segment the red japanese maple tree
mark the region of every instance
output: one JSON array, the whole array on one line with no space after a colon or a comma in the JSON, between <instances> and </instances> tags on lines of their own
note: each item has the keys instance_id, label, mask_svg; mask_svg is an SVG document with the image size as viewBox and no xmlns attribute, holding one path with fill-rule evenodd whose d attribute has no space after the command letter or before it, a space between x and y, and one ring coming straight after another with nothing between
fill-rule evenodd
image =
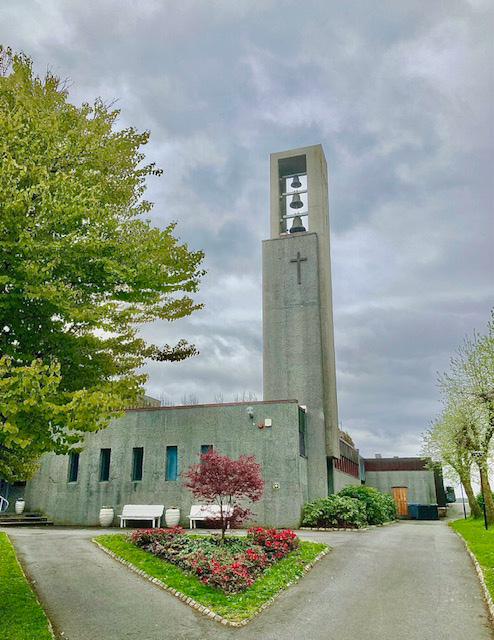
<instances>
[{"instance_id":1,"label":"red japanese maple tree","mask_svg":"<svg viewBox=\"0 0 494 640\"><path fill-rule=\"evenodd\" d=\"M182 475L186 480L183 485L190 490L194 496L209 504L218 504L220 508L220 515L219 522L222 532L221 536L224 541L226 526L243 521L252 513L250 509L241 506L240 500L258 501L262 495L264 484L260 471L260 465L256 463L254 456L241 456L235 461L212 450L200 455L200 462L189 467Z\"/></svg>"}]
</instances>

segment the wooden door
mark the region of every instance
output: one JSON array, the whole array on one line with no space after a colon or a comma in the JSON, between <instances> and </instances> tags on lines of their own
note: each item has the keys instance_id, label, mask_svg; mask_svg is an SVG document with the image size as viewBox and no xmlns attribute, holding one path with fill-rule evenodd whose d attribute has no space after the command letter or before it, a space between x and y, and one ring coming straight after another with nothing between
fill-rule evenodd
<instances>
[{"instance_id":1,"label":"wooden door","mask_svg":"<svg viewBox=\"0 0 494 640\"><path fill-rule=\"evenodd\" d=\"M408 516L407 488L408 487L399 486L401 487L395 486L397 487L392 487L393 497L397 507L397 512L398 516Z\"/></svg>"}]
</instances>

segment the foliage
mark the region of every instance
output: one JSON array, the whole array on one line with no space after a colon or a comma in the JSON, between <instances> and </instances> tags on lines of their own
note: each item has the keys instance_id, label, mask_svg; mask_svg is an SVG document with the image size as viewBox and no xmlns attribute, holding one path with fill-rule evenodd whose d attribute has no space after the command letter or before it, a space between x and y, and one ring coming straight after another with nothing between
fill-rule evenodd
<instances>
[{"instance_id":1,"label":"foliage","mask_svg":"<svg viewBox=\"0 0 494 640\"><path fill-rule=\"evenodd\" d=\"M128 536L132 543L144 550L193 574L204 583L228 593L237 593L252 585L265 569L297 548L298 541L294 533L288 530L278 531L271 529L254 528L249 530L247 538L227 538L221 545L218 538L194 537L184 535L184 530L179 527L167 530L161 529L137 531Z\"/></svg>"},{"instance_id":2,"label":"foliage","mask_svg":"<svg viewBox=\"0 0 494 640\"><path fill-rule=\"evenodd\" d=\"M71 394L70 401L61 403L57 394L61 383L60 364L54 361L45 366L39 359L26 366L14 366L12 358L4 355L0 361L0 476L11 482L20 477L29 477L34 472L36 460L45 452L55 447L59 453L66 453L80 438L81 432L98 429L100 422L100 414L111 407L112 398L98 391L89 392L77 391Z\"/></svg>"},{"instance_id":3,"label":"foliage","mask_svg":"<svg viewBox=\"0 0 494 640\"><path fill-rule=\"evenodd\" d=\"M25 578L19 566L12 548L5 533L0 533L0 609L1 613L0 623L2 631L2 640L26 640L36 638L36 640L52 640L52 636L47 618Z\"/></svg>"},{"instance_id":4,"label":"foliage","mask_svg":"<svg viewBox=\"0 0 494 640\"><path fill-rule=\"evenodd\" d=\"M476 497L476 500L481 510L483 510L484 504L484 498L482 493L480 492L479 492ZM494 500L494 492L491 492L492 499Z\"/></svg>"},{"instance_id":5,"label":"foliage","mask_svg":"<svg viewBox=\"0 0 494 640\"><path fill-rule=\"evenodd\" d=\"M197 290L201 275L202 252L191 252L173 236L175 222L160 231L143 218L153 206L143 198L146 178L162 174L153 164L144 164L143 146L148 142L149 133L117 128L118 111L100 100L77 107L69 103L67 87L49 71L43 79L34 75L30 58L0 47L0 154L2 158L0 182L0 352L11 359L4 362L11 386L0 399L9 414L0 413L0 455L3 475L24 479L33 468L33 459L45 450L64 454L70 441L83 439L84 432L104 427L117 409L131 405L142 391L145 375L135 373L148 357L157 360L180 360L196 353L195 348L181 340L176 346L147 344L138 334L138 326L158 319L171 321L186 316L198 308L189 295ZM33 450L27 442L25 425L30 401L39 443ZM23 409L16 417L11 391L14 387ZM24 379L38 387L30 399L28 389L21 391ZM58 428L64 414L67 418L65 435ZM39 411L34 410L41 393L45 401ZM55 412L55 424L49 417Z\"/></svg>"},{"instance_id":6,"label":"foliage","mask_svg":"<svg viewBox=\"0 0 494 640\"><path fill-rule=\"evenodd\" d=\"M439 386L444 398L444 410L424 438L424 446L426 454L435 454L437 460L441 461L454 468L460 476L468 496L472 512L478 515L470 481L470 475L472 463L477 466L482 477L487 517L489 521L494 524L494 503L492 499L488 476L490 458L493 452L494 434L494 309L485 334L474 333L472 338L466 337L451 360L449 371L439 377Z\"/></svg>"},{"instance_id":7,"label":"foliage","mask_svg":"<svg viewBox=\"0 0 494 640\"><path fill-rule=\"evenodd\" d=\"M345 431L340 429L339 432L339 437L344 441L350 445L355 448L355 444L352 438L349 433Z\"/></svg>"},{"instance_id":8,"label":"foliage","mask_svg":"<svg viewBox=\"0 0 494 640\"><path fill-rule=\"evenodd\" d=\"M364 504L358 499L339 495L331 495L323 499L310 502L304 505L302 520L303 526L316 526L329 527L333 526L344 527L362 527L366 522L366 509Z\"/></svg>"},{"instance_id":9,"label":"foliage","mask_svg":"<svg viewBox=\"0 0 494 640\"><path fill-rule=\"evenodd\" d=\"M473 462L472 452L466 445L465 435L473 418L470 411L465 407L460 406L455 402L450 401L443 409L441 413L433 422L430 428L423 436L423 454L430 459L428 466L432 469L439 466L445 465L446 474L454 481L460 480L465 489L472 514L477 517L481 515L475 499L471 481L471 469Z\"/></svg>"},{"instance_id":10,"label":"foliage","mask_svg":"<svg viewBox=\"0 0 494 640\"><path fill-rule=\"evenodd\" d=\"M456 520L449 525L462 536L468 544L470 549L475 556L482 569L487 587L493 600L494 598L494 529L485 530L483 521L471 517L466 519Z\"/></svg>"},{"instance_id":11,"label":"foliage","mask_svg":"<svg viewBox=\"0 0 494 640\"><path fill-rule=\"evenodd\" d=\"M279 531L271 528L252 527L247 530L247 538L252 540L255 545L262 547L268 556L273 556L278 559L297 548L299 541L294 532L290 530L283 530Z\"/></svg>"},{"instance_id":12,"label":"foliage","mask_svg":"<svg viewBox=\"0 0 494 640\"><path fill-rule=\"evenodd\" d=\"M348 486L339 491L337 495L355 498L362 502L365 506L366 514L365 519L367 523L371 525L380 524L396 519L396 505L391 495L383 493L372 487L360 486L354 486Z\"/></svg>"},{"instance_id":13,"label":"foliage","mask_svg":"<svg viewBox=\"0 0 494 640\"><path fill-rule=\"evenodd\" d=\"M186 573L177 567L137 548L123 535L105 535L95 538L98 542L121 558L131 563L151 576L160 580L170 587L184 594L228 620L237 622L249 618L280 591L286 589L288 584L300 577L305 566L313 561L319 553L326 549L327 545L301 541L297 549L273 565L248 588L239 594L227 594L196 579L192 574ZM232 539L228 535L227 544Z\"/></svg>"},{"instance_id":14,"label":"foliage","mask_svg":"<svg viewBox=\"0 0 494 640\"><path fill-rule=\"evenodd\" d=\"M200 455L200 462L188 468L182 475L186 480L183 485L190 490L194 496L210 504L218 504L220 508L220 515L219 522L224 540L226 528L242 521L252 514L251 510L239 504L241 500L258 501L262 495L264 483L260 473L260 465L255 462L254 456L242 456L235 461L226 456L222 456L212 450ZM231 515L227 515L230 510Z\"/></svg>"}]
</instances>

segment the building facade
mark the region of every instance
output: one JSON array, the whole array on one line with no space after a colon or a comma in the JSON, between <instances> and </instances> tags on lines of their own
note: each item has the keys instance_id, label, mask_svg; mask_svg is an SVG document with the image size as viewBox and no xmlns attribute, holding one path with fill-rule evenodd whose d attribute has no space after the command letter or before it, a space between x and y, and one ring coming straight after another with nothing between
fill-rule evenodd
<instances>
[{"instance_id":1,"label":"building facade","mask_svg":"<svg viewBox=\"0 0 494 640\"><path fill-rule=\"evenodd\" d=\"M263 498L252 507L256 514L252 521L263 525L295 527L299 525L303 504L307 501L324 497L348 484L361 484L361 472L358 451L339 439L331 287L327 166L322 147L317 145L271 155L270 238L263 243L263 350L264 400L260 402L158 407L148 398L145 407L127 410L124 417L112 421L106 430L86 435L83 453L66 456L44 455L33 479L28 482L24 492L28 509L42 511L58 524L96 525L101 506L112 506L118 515L125 504L162 504L181 508L183 525L195 499L182 485L181 473L198 459L198 454L210 448L234 458L252 454L260 464L265 484Z\"/></svg>"}]
</instances>

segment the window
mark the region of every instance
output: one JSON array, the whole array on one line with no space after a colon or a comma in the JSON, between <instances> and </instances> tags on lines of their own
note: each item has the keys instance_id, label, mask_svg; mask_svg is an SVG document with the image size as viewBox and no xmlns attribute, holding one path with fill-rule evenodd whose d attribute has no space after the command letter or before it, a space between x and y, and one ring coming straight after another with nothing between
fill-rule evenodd
<instances>
[{"instance_id":1,"label":"window","mask_svg":"<svg viewBox=\"0 0 494 640\"><path fill-rule=\"evenodd\" d=\"M104 481L108 481L110 476L110 467L111 449L107 448L102 448L100 451L100 467L99 478L100 482Z\"/></svg>"},{"instance_id":2,"label":"window","mask_svg":"<svg viewBox=\"0 0 494 640\"><path fill-rule=\"evenodd\" d=\"M175 481L177 478L177 468L178 450L177 446L168 446L166 449L166 473L165 480L170 481Z\"/></svg>"},{"instance_id":3,"label":"window","mask_svg":"<svg viewBox=\"0 0 494 640\"><path fill-rule=\"evenodd\" d=\"M133 448L132 478L134 482L142 480L143 466L143 450L142 446L137 448Z\"/></svg>"},{"instance_id":4,"label":"window","mask_svg":"<svg viewBox=\"0 0 494 640\"><path fill-rule=\"evenodd\" d=\"M301 456L306 456L306 428L307 416L305 411L299 407L299 451Z\"/></svg>"},{"instance_id":5,"label":"window","mask_svg":"<svg viewBox=\"0 0 494 640\"><path fill-rule=\"evenodd\" d=\"M213 445L201 445L201 451L200 449L201 454L203 454L213 451Z\"/></svg>"},{"instance_id":6,"label":"window","mask_svg":"<svg viewBox=\"0 0 494 640\"><path fill-rule=\"evenodd\" d=\"M78 478L79 462L79 453L70 453L69 456L68 480L68 482L76 482Z\"/></svg>"}]
</instances>

